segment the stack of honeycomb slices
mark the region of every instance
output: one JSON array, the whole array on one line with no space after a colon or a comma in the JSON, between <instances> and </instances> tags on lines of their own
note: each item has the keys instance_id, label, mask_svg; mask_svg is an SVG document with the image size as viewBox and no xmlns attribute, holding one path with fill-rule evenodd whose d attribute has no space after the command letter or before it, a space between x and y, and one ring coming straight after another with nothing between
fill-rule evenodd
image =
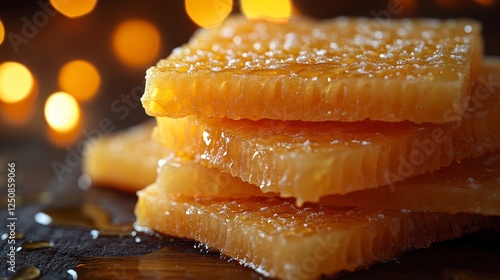
<instances>
[{"instance_id":1,"label":"stack of honeycomb slices","mask_svg":"<svg viewBox=\"0 0 500 280\"><path fill-rule=\"evenodd\" d=\"M481 25L471 20L411 19L384 21L362 18L340 18L324 21L293 19L286 23L276 23L235 17L227 20L217 28L198 31L187 44L174 50L172 54L147 71L143 106L148 114L156 117L157 124L150 139L141 147L126 149L130 157L140 158L143 146L159 144L173 152L161 155L156 182L138 192L139 199L136 207L137 225L170 235L196 240L268 276L284 279L309 279L365 268L374 263L385 261L408 250L427 247L433 242L455 238L478 230L495 229L500 213L500 152L500 60L482 55Z\"/></svg>"}]
</instances>

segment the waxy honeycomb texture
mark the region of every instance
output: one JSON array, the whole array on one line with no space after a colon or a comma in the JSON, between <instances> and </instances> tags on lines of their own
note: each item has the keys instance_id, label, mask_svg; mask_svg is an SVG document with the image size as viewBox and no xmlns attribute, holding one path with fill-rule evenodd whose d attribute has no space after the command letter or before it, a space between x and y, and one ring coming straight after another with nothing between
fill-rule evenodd
<instances>
[{"instance_id":1,"label":"waxy honeycomb texture","mask_svg":"<svg viewBox=\"0 0 500 280\"><path fill-rule=\"evenodd\" d=\"M386 261L407 250L428 247L432 242L455 238L467 233L492 227L498 219L469 214L425 213L402 211L365 210L350 208L340 208L318 204L311 204L299 209L290 199L261 197L232 200L201 198L172 197L152 185L138 193L139 199L135 211L138 226L149 228L164 234L193 239L218 250L222 253L266 275L283 279L316 279L322 274L332 275L343 270L352 271L369 266L373 263Z\"/></svg>"},{"instance_id":2,"label":"waxy honeycomb texture","mask_svg":"<svg viewBox=\"0 0 500 280\"><path fill-rule=\"evenodd\" d=\"M353 207L365 209L392 210L399 210L404 209L408 211L427 212L465 213L500 216L500 153L494 153L478 158L464 160L460 163L455 163L431 174L425 174L388 186L383 186L378 188L353 192L343 195L331 195L322 197L319 203L340 207ZM242 181L216 169L203 166L196 161L171 157L164 160L159 172L157 180L155 184L158 191L176 197L180 196L189 197L236 198L256 196L279 196L273 193L262 193L257 186Z\"/></svg>"},{"instance_id":3,"label":"waxy honeycomb texture","mask_svg":"<svg viewBox=\"0 0 500 280\"><path fill-rule=\"evenodd\" d=\"M306 19L292 19L287 24L262 21L249 21L242 18L231 18L217 28L199 31L187 44L174 50L172 54L147 71L145 94L142 101L147 113L154 116L163 116L176 118L193 115L199 118L262 119L317 121L333 120L342 121L378 120L394 122L408 120L418 123L425 122L441 123L451 121L442 114L447 111L459 115L463 113L470 90L469 82L475 79L478 74L482 57L481 27L477 22L469 20L452 20L410 19L386 21L379 19L353 18L340 18L324 21L317 21Z\"/></svg>"},{"instance_id":4,"label":"waxy honeycomb texture","mask_svg":"<svg viewBox=\"0 0 500 280\"><path fill-rule=\"evenodd\" d=\"M335 205L339 207L354 206L359 208L372 209L397 210L402 209L413 211L456 213L475 213L485 215L493 215L500 216L500 152L473 159L468 159L437 171L430 174L426 174L391 185L368 190L354 192L343 195L334 195L321 198L320 203Z\"/></svg>"},{"instance_id":5,"label":"waxy honeycomb texture","mask_svg":"<svg viewBox=\"0 0 500 280\"><path fill-rule=\"evenodd\" d=\"M181 154L197 158L204 166L214 167L259 187L265 192L275 192L284 197L295 197L299 205L306 201L317 201L322 196L332 194L343 194L354 191L378 187L449 166L452 162L482 155L500 149L500 89L495 84L477 84L468 112L462 116L455 116L459 122L443 124L416 124L408 122L394 123L368 121L352 123L340 122L309 122L266 120L254 121L247 120L211 119L202 120L191 117L176 119L157 117L158 125L153 135L163 145ZM486 80L497 81L500 76L500 60L487 59L480 75Z\"/></svg>"}]
</instances>

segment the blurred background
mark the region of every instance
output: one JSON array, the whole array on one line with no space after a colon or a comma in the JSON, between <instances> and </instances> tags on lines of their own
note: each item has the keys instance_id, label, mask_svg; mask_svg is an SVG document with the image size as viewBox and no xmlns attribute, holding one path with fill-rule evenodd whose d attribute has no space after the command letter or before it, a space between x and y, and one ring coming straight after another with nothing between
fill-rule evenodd
<instances>
[{"instance_id":1,"label":"blurred background","mask_svg":"<svg viewBox=\"0 0 500 280\"><path fill-rule=\"evenodd\" d=\"M25 166L31 166L42 174L52 176L50 163L75 152L80 157L83 142L91 137L97 137L141 122L148 118L141 107L139 99L144 87L145 70L159 59L167 57L172 49L186 42L197 28L215 26L228 15L242 13L249 17L259 17L263 16L284 20L293 15L302 15L318 18L329 18L339 16L358 16L388 18L417 17L450 18L465 17L479 20L484 25L485 51L487 55L500 55L500 0L422 0L327 1L315 0L185 0L159 1L47 0L30 1L0 0L0 162L29 159Z\"/></svg>"}]
</instances>

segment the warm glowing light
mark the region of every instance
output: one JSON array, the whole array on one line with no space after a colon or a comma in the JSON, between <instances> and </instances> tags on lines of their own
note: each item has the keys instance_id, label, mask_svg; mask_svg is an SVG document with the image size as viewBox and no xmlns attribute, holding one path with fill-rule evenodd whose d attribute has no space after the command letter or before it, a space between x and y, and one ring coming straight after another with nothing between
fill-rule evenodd
<instances>
[{"instance_id":1,"label":"warm glowing light","mask_svg":"<svg viewBox=\"0 0 500 280\"><path fill-rule=\"evenodd\" d=\"M99 73L94 65L84 60L76 60L66 63L60 70L58 82L61 89L73 95L78 101L85 101L91 99L97 91L100 85L100 77Z\"/></svg>"},{"instance_id":2,"label":"warm glowing light","mask_svg":"<svg viewBox=\"0 0 500 280\"><path fill-rule=\"evenodd\" d=\"M0 102L0 117L4 123L8 124L12 126L22 126L28 123L33 117L35 110L36 101L37 97L38 85L35 77L33 77L33 86L31 90L27 96L21 100L17 102L13 103Z\"/></svg>"},{"instance_id":3,"label":"warm glowing light","mask_svg":"<svg viewBox=\"0 0 500 280\"><path fill-rule=\"evenodd\" d=\"M153 24L148 21L139 19L132 19L124 22L119 25L114 32L113 37L113 48L115 53L122 62L127 65L140 68L148 66L154 62L159 52L161 42L161 38L158 29Z\"/></svg>"},{"instance_id":4,"label":"warm glowing light","mask_svg":"<svg viewBox=\"0 0 500 280\"><path fill-rule=\"evenodd\" d=\"M33 116L34 108L35 98L28 98L18 103L8 104L4 103L0 103L0 116L3 122L8 124L12 126L22 126L28 123Z\"/></svg>"},{"instance_id":5,"label":"warm glowing light","mask_svg":"<svg viewBox=\"0 0 500 280\"><path fill-rule=\"evenodd\" d=\"M46 120L50 127L56 131L62 133L70 131L78 125L80 117L80 109L78 104L75 98L71 95L65 92L56 92L49 96L45 104L44 112Z\"/></svg>"},{"instance_id":6,"label":"warm glowing light","mask_svg":"<svg viewBox=\"0 0 500 280\"><path fill-rule=\"evenodd\" d=\"M477 3L484 6L491 6L495 4L496 2L496 0L473 0ZM1 38L0 41L1 43Z\"/></svg>"},{"instance_id":7,"label":"warm glowing light","mask_svg":"<svg viewBox=\"0 0 500 280\"><path fill-rule=\"evenodd\" d=\"M219 24L228 16L232 9L233 1L231 0L185 0L185 8L187 13L191 19L199 26L207 28L208 27L213 27Z\"/></svg>"},{"instance_id":8,"label":"warm glowing light","mask_svg":"<svg viewBox=\"0 0 500 280\"><path fill-rule=\"evenodd\" d=\"M83 16L91 12L94 8L98 0L50 0L50 2L55 9L66 16L70 18L74 18L78 17Z\"/></svg>"},{"instance_id":9,"label":"warm glowing light","mask_svg":"<svg viewBox=\"0 0 500 280\"><path fill-rule=\"evenodd\" d=\"M397 16L407 16L412 14L416 11L418 7L419 1L413 0L399 0L400 7L400 14Z\"/></svg>"},{"instance_id":10,"label":"warm glowing light","mask_svg":"<svg viewBox=\"0 0 500 280\"><path fill-rule=\"evenodd\" d=\"M2 22L0 19L0 45L1 45L4 39L5 34L5 30Z\"/></svg>"},{"instance_id":11,"label":"warm glowing light","mask_svg":"<svg viewBox=\"0 0 500 280\"><path fill-rule=\"evenodd\" d=\"M16 62L6 62L1 64L0 65L0 100L6 103L15 103L20 101L26 98L32 91L34 83L34 78L28 68L21 64Z\"/></svg>"},{"instance_id":12,"label":"warm glowing light","mask_svg":"<svg viewBox=\"0 0 500 280\"><path fill-rule=\"evenodd\" d=\"M261 18L277 20L284 20L288 19L291 15L292 11L292 5L290 0L271 0L273 1L265 0L240 0L242 10L246 17L252 19L257 18Z\"/></svg>"}]
</instances>

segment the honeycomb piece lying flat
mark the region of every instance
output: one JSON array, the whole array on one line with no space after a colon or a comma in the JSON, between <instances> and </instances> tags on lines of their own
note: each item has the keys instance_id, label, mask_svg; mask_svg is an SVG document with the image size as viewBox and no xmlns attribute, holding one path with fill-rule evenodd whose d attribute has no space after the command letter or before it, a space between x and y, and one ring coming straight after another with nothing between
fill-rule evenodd
<instances>
[{"instance_id":1,"label":"honeycomb piece lying flat","mask_svg":"<svg viewBox=\"0 0 500 280\"><path fill-rule=\"evenodd\" d=\"M428 247L432 242L455 238L467 233L495 226L498 218L467 214L427 213L394 211L362 210L351 208L339 208L315 203L299 209L290 199L263 197L243 198L231 201L222 199L173 197L169 196L152 185L138 193L139 199L135 210L138 226L149 228L164 234L193 239L218 250L222 253L266 275L283 279L316 279L322 274L332 275L344 270L351 271L368 266L376 262L386 261L403 252L411 249Z\"/></svg>"},{"instance_id":2,"label":"honeycomb piece lying flat","mask_svg":"<svg viewBox=\"0 0 500 280\"><path fill-rule=\"evenodd\" d=\"M110 187L126 191L134 192L147 186L155 181L158 161L159 160L172 152L151 139L151 133L154 126L154 122L148 122L124 131L102 137L96 140L91 140L86 146L86 150L83 160L83 172L90 176L92 183L96 185Z\"/></svg>"},{"instance_id":3,"label":"honeycomb piece lying flat","mask_svg":"<svg viewBox=\"0 0 500 280\"><path fill-rule=\"evenodd\" d=\"M463 114L469 92L469 84L478 74L482 57L481 25L471 20L452 20L412 19L379 21L378 19L356 18L340 18L324 21L316 21L308 19L292 19L287 24L254 20L248 21L242 18L231 18L217 28L199 31L187 44L173 51L171 55L147 71L145 96L141 99L148 115L178 118L193 115L199 118L268 119L315 121L335 120L340 121L360 121L366 119L395 122L407 120L418 123L425 122L441 123L450 121L442 113L446 111L458 115Z\"/></svg>"},{"instance_id":4,"label":"honeycomb piece lying flat","mask_svg":"<svg viewBox=\"0 0 500 280\"><path fill-rule=\"evenodd\" d=\"M488 215L500 215L500 152L473 159L467 159L460 163L455 163L434 173L421 175L389 186L385 186L374 189L358 191L342 195L331 195L320 198L320 203L340 207L354 207L368 209L393 210L403 210L422 212L466 213ZM174 196L197 197L233 198L257 196L277 196L277 194L269 193L263 194L257 186L249 184L220 171L215 168L209 168L191 160L176 158L169 158L162 161L157 180L155 184L157 191Z\"/></svg>"},{"instance_id":5,"label":"honeycomb piece lying flat","mask_svg":"<svg viewBox=\"0 0 500 280\"><path fill-rule=\"evenodd\" d=\"M152 136L165 146L182 154L197 158L204 165L217 168L254 185L260 186L263 192L276 192L285 197L296 197L298 205L306 201L317 201L322 195L341 194L386 185L432 171L470 157L475 157L500 148L500 88L494 84L479 84L470 102L471 106L460 122L443 124L416 124L408 122L394 123L367 121L353 123L339 122L313 122L262 120L258 121L219 119L198 119L191 117L176 119L157 117L158 126ZM500 76L500 60L489 59L484 65L481 76L490 81L498 81Z\"/></svg>"}]
</instances>

